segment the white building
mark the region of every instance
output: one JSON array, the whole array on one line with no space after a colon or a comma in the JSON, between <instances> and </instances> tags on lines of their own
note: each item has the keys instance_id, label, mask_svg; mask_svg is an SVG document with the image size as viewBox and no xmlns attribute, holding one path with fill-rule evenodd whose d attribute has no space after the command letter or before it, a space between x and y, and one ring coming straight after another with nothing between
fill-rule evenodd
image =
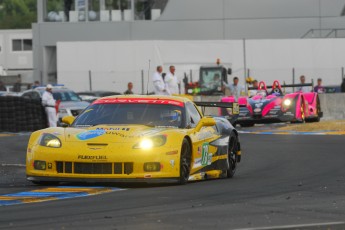
<instances>
[{"instance_id":1,"label":"white building","mask_svg":"<svg viewBox=\"0 0 345 230\"><path fill-rule=\"evenodd\" d=\"M344 46L345 24L344 12L345 0L169 0L134 0L122 1L124 5L118 6L119 0L77 0L71 1L71 7L66 9L62 0L54 9L47 0L38 0L38 22L33 24L34 72L35 80L68 84L77 89L85 89L90 87L90 79L94 89L113 89L121 92L126 86L126 82L130 80L135 82L136 92L141 93L149 90L148 78L158 64L167 67L172 64L178 65L179 75L196 71L199 65L212 63L219 57L226 63L231 64L235 74L242 76L248 74L261 79L269 79L276 78L290 82L294 72L297 78L299 74L304 74L312 78L323 77L333 84L340 82L344 58L341 52ZM134 10L134 5L142 8ZM313 38L324 38L317 41Z\"/></svg>"},{"instance_id":2,"label":"white building","mask_svg":"<svg viewBox=\"0 0 345 230\"><path fill-rule=\"evenodd\" d=\"M0 76L5 74L10 75L21 75L22 83L32 83L33 77L33 55L32 34L32 30L28 29L29 30L0 30L0 71Z\"/></svg>"}]
</instances>

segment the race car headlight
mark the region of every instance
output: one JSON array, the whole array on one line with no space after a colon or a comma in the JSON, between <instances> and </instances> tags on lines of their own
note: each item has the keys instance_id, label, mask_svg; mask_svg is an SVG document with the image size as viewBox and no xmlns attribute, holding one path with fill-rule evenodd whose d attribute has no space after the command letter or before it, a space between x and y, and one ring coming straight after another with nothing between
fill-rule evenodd
<instances>
[{"instance_id":1,"label":"race car headlight","mask_svg":"<svg viewBox=\"0 0 345 230\"><path fill-rule=\"evenodd\" d=\"M286 105L287 107L291 105L291 100L289 99L285 99L283 103L285 107Z\"/></svg>"},{"instance_id":2,"label":"race car headlight","mask_svg":"<svg viewBox=\"0 0 345 230\"><path fill-rule=\"evenodd\" d=\"M39 144L42 146L54 148L60 148L61 146L61 142L59 138L54 135L50 134L46 134L48 133L44 134L41 137Z\"/></svg>"},{"instance_id":3,"label":"race car headlight","mask_svg":"<svg viewBox=\"0 0 345 230\"><path fill-rule=\"evenodd\" d=\"M159 135L157 136L156 136L149 138L142 139L141 141L133 146L133 148L138 149L150 149L154 147L158 147L164 145L166 142L166 136L164 135Z\"/></svg>"}]
</instances>

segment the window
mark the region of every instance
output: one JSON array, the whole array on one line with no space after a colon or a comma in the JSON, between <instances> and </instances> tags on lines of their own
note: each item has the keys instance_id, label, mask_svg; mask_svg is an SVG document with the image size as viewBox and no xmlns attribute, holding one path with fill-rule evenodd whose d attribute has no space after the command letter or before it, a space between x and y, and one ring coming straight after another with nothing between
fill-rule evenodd
<instances>
[{"instance_id":1,"label":"window","mask_svg":"<svg viewBox=\"0 0 345 230\"><path fill-rule=\"evenodd\" d=\"M32 39L13 39L12 42L12 51L31 51L32 49Z\"/></svg>"},{"instance_id":2,"label":"window","mask_svg":"<svg viewBox=\"0 0 345 230\"><path fill-rule=\"evenodd\" d=\"M187 117L187 126L194 127L196 127L197 123L201 120L201 116L196 107L192 103L188 102L186 103Z\"/></svg>"},{"instance_id":3,"label":"window","mask_svg":"<svg viewBox=\"0 0 345 230\"><path fill-rule=\"evenodd\" d=\"M26 51L31 51L32 49L32 39L23 39L23 50Z\"/></svg>"}]
</instances>

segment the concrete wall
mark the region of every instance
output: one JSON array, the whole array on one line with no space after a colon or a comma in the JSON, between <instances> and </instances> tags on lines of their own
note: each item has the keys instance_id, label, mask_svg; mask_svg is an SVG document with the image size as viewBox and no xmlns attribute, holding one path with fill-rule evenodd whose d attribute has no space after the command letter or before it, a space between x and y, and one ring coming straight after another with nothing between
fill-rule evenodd
<instances>
[{"instance_id":1,"label":"concrete wall","mask_svg":"<svg viewBox=\"0 0 345 230\"><path fill-rule=\"evenodd\" d=\"M135 41L89 42L59 42L57 49L58 82L78 91L89 90L89 71L92 72L93 90L114 90L120 92L125 90L128 81L133 81L135 93L151 92L153 88L150 78L158 65L163 65L164 71L168 71L168 65L175 65L178 77L182 80L184 73L190 74L191 69L194 81L198 81L199 67L205 65L215 64L216 59L220 58L222 63L233 69L233 75L229 77L229 82L235 76L240 77L240 83L244 85L244 56L243 41L237 40L231 40L187 41ZM270 85L275 79L288 84L293 83L292 71L295 67L295 83L299 82L299 75L305 74L308 83L313 79L322 78L324 85L341 85L341 67L345 67L345 51L345 39L288 39L284 40L246 40L246 66L250 71L250 75L256 79L265 81ZM144 70L144 85L142 85L141 71Z\"/></svg>"},{"instance_id":2,"label":"concrete wall","mask_svg":"<svg viewBox=\"0 0 345 230\"><path fill-rule=\"evenodd\" d=\"M345 93L336 93L334 94L320 94L319 96L320 98L321 108L324 113L324 120L341 119L339 120L345 119Z\"/></svg>"}]
</instances>

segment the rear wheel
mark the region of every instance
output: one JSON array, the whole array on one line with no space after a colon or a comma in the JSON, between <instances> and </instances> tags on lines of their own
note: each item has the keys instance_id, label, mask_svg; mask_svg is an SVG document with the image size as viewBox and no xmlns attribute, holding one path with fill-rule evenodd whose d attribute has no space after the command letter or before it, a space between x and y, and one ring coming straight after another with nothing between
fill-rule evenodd
<instances>
[{"instance_id":1,"label":"rear wheel","mask_svg":"<svg viewBox=\"0 0 345 230\"><path fill-rule=\"evenodd\" d=\"M180 160L180 171L179 184L181 184L182 185L187 183L189 178L190 173L191 159L191 148L190 144L187 139L184 139L182 144Z\"/></svg>"},{"instance_id":2,"label":"rear wheel","mask_svg":"<svg viewBox=\"0 0 345 230\"><path fill-rule=\"evenodd\" d=\"M319 97L317 95L317 100L316 104L317 102L316 107L316 111L317 117L307 120L310 122L318 122L320 121L321 113L322 115L321 109Z\"/></svg>"},{"instance_id":3,"label":"rear wheel","mask_svg":"<svg viewBox=\"0 0 345 230\"><path fill-rule=\"evenodd\" d=\"M229 138L230 138L229 141L228 158L227 157L228 162L228 166L229 166L226 172L228 178L232 178L234 175L236 171L237 165L237 156L236 154L239 149L238 142L238 140L236 134L232 132Z\"/></svg>"}]
</instances>

